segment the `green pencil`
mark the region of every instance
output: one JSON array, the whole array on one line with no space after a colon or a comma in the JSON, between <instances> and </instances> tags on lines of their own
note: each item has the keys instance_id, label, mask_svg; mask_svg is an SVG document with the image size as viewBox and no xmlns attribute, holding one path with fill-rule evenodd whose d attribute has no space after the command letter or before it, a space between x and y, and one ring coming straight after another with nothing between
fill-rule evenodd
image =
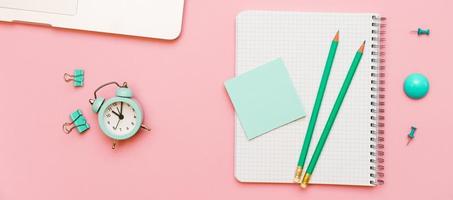
<instances>
[{"instance_id":1,"label":"green pencil","mask_svg":"<svg viewBox=\"0 0 453 200\"><path fill-rule=\"evenodd\" d=\"M294 182L300 183L302 177L304 165L307 155L311 140L314 129L318 116L319 111L328 80L336 52L339 40L339 30L332 41L327 59L322 76L315 102L310 119L306 134L304 140L303 146L300 155L295 175Z\"/></svg>"},{"instance_id":2,"label":"green pencil","mask_svg":"<svg viewBox=\"0 0 453 200\"><path fill-rule=\"evenodd\" d=\"M311 159L309 165L301 183L301 187L305 188L309 182L311 176L324 146L337 115L346 94L351 83L357 68L359 64L363 54L365 44L365 40L356 53L349 70L344 81L333 107L322 133L318 143Z\"/></svg>"}]
</instances>

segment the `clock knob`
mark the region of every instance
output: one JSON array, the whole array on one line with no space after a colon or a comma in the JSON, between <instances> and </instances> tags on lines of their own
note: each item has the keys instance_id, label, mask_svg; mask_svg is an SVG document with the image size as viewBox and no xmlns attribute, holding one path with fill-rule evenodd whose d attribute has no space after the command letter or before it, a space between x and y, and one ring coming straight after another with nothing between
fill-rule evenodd
<instances>
[{"instance_id":1,"label":"clock knob","mask_svg":"<svg viewBox=\"0 0 453 200\"><path fill-rule=\"evenodd\" d=\"M93 112L98 113L101 107L105 100L106 99L102 97L98 97L94 100L90 99L90 103L93 105L91 107Z\"/></svg>"},{"instance_id":2,"label":"clock knob","mask_svg":"<svg viewBox=\"0 0 453 200\"><path fill-rule=\"evenodd\" d=\"M121 88L117 88L116 91L116 96L126 98L131 98L133 96L132 92L129 88L123 87L119 87Z\"/></svg>"}]
</instances>

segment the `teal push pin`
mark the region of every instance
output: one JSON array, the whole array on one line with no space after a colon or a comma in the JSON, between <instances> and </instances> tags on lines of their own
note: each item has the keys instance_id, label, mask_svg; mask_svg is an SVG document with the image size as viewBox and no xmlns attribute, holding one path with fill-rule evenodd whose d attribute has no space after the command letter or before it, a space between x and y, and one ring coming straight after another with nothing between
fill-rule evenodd
<instances>
[{"instance_id":1,"label":"teal push pin","mask_svg":"<svg viewBox=\"0 0 453 200\"><path fill-rule=\"evenodd\" d=\"M408 139L409 139L407 143L407 146L412 140L413 138L414 140L415 136L416 127L412 126L411 129L410 133L408 135Z\"/></svg>"},{"instance_id":2,"label":"teal push pin","mask_svg":"<svg viewBox=\"0 0 453 200\"><path fill-rule=\"evenodd\" d=\"M422 35L426 35L429 36L430 34L430 29L426 29L418 28L417 31L411 31L417 33L418 36Z\"/></svg>"},{"instance_id":3,"label":"teal push pin","mask_svg":"<svg viewBox=\"0 0 453 200\"><path fill-rule=\"evenodd\" d=\"M84 84L84 70L82 69L75 69L73 74L64 73L64 79L67 83L68 82L72 81L74 87L82 87Z\"/></svg>"},{"instance_id":4,"label":"teal push pin","mask_svg":"<svg viewBox=\"0 0 453 200\"><path fill-rule=\"evenodd\" d=\"M430 85L428 80L427 77L421 74L417 73L412 73L414 74L411 74L405 79L404 84L404 91L408 97L412 98L413 99L420 99L424 97L428 93Z\"/></svg>"}]
</instances>

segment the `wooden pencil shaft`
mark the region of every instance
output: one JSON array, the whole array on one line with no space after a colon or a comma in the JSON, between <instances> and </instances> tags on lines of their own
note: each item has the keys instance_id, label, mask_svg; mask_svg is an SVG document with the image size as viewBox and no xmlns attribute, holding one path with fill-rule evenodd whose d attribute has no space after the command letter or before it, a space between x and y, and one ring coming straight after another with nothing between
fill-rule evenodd
<instances>
[{"instance_id":1,"label":"wooden pencil shaft","mask_svg":"<svg viewBox=\"0 0 453 200\"><path fill-rule=\"evenodd\" d=\"M320 138L307 169L307 173L312 174L319 158L321 154L322 150L329 135L331 129L334 123L339 110L346 95L355 73L363 54L364 42L361 47L357 53L356 53L352 63L338 95L327 121Z\"/></svg>"},{"instance_id":2,"label":"wooden pencil shaft","mask_svg":"<svg viewBox=\"0 0 453 200\"><path fill-rule=\"evenodd\" d=\"M339 32L337 32L331 44L325 66L320 83L315 102L312 112L302 148L299 159L298 164L299 167L303 167L305 162L314 129L318 116L320 108L329 77L336 53L338 45Z\"/></svg>"}]
</instances>

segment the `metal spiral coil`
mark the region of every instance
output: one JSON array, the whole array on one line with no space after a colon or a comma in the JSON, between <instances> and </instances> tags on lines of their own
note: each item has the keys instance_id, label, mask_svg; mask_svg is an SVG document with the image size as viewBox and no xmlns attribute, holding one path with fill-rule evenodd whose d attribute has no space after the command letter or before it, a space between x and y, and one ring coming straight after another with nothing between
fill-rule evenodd
<instances>
[{"instance_id":1,"label":"metal spiral coil","mask_svg":"<svg viewBox=\"0 0 453 200\"><path fill-rule=\"evenodd\" d=\"M384 68L385 70L385 58L384 60L385 53L382 51L386 48L384 42L386 41L384 37L385 33L385 17L372 16L372 34L374 35L371 39L371 47L372 49L371 54L372 58L371 61L374 64L370 67L373 72L371 74L372 79L371 82L372 86L370 90L376 93L371 95L371 99L375 99L371 102L372 109L370 111L372 123L370 123L371 130L370 133L370 143L371 141L370 150L370 169L372 173L370 173L370 184L375 185L380 185L384 183L383 176L384 178L384 143L384 114L385 110L384 107L385 89L384 85L385 83L384 79L385 75Z\"/></svg>"}]
</instances>

